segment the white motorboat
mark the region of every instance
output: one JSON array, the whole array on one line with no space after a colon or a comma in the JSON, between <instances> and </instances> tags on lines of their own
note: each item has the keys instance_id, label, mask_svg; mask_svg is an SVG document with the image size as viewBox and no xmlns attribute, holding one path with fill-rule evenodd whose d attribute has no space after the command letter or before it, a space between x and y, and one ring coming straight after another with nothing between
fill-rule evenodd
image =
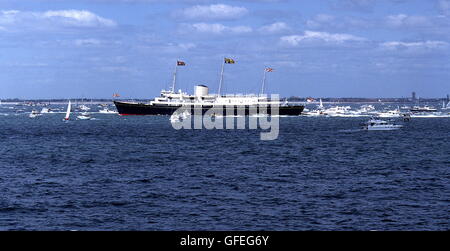
<instances>
[{"instance_id":1,"label":"white motorboat","mask_svg":"<svg viewBox=\"0 0 450 251\"><path fill-rule=\"evenodd\" d=\"M45 107L43 107L41 111L41 114L47 113L51 113L52 112L49 108Z\"/></svg>"},{"instance_id":2,"label":"white motorboat","mask_svg":"<svg viewBox=\"0 0 450 251\"><path fill-rule=\"evenodd\" d=\"M189 111L185 111L181 113L175 113L171 115L170 120L173 123L177 122L181 122L186 119L190 117L188 116L192 116L191 115Z\"/></svg>"},{"instance_id":3,"label":"white motorboat","mask_svg":"<svg viewBox=\"0 0 450 251\"><path fill-rule=\"evenodd\" d=\"M83 104L78 107L81 111L88 111L91 109L89 107Z\"/></svg>"},{"instance_id":4,"label":"white motorboat","mask_svg":"<svg viewBox=\"0 0 450 251\"><path fill-rule=\"evenodd\" d=\"M35 110L32 110L32 111L29 115L30 118L34 118L38 117L42 115L39 111Z\"/></svg>"},{"instance_id":5,"label":"white motorboat","mask_svg":"<svg viewBox=\"0 0 450 251\"><path fill-rule=\"evenodd\" d=\"M81 115L77 116L77 119L84 120L88 120L92 119L91 116L87 115Z\"/></svg>"},{"instance_id":6,"label":"white motorboat","mask_svg":"<svg viewBox=\"0 0 450 251\"><path fill-rule=\"evenodd\" d=\"M393 110L389 110L381 112L378 113L377 116L383 118L396 118L401 116L401 114L400 109L397 109Z\"/></svg>"},{"instance_id":7,"label":"white motorboat","mask_svg":"<svg viewBox=\"0 0 450 251\"><path fill-rule=\"evenodd\" d=\"M117 112L113 110L108 109L108 107L103 108L105 109L99 110L99 113L106 114L117 114Z\"/></svg>"},{"instance_id":8,"label":"white motorboat","mask_svg":"<svg viewBox=\"0 0 450 251\"><path fill-rule=\"evenodd\" d=\"M395 130L399 129L403 127L402 125L395 125L383 120L376 119L372 119L368 121L363 127L364 130L373 131L382 131Z\"/></svg>"},{"instance_id":9,"label":"white motorboat","mask_svg":"<svg viewBox=\"0 0 450 251\"><path fill-rule=\"evenodd\" d=\"M324 111L319 109L320 110L316 110L304 112L304 115L311 116L325 116L327 115Z\"/></svg>"},{"instance_id":10,"label":"white motorboat","mask_svg":"<svg viewBox=\"0 0 450 251\"><path fill-rule=\"evenodd\" d=\"M415 106L409 111L414 112L437 112L437 109L433 107L427 106L427 105L422 107L416 106Z\"/></svg>"},{"instance_id":11,"label":"white motorboat","mask_svg":"<svg viewBox=\"0 0 450 251\"><path fill-rule=\"evenodd\" d=\"M349 114L349 110L352 108L349 106L334 106L336 107L331 107L327 109L323 110L323 113L330 116L344 116Z\"/></svg>"},{"instance_id":12,"label":"white motorboat","mask_svg":"<svg viewBox=\"0 0 450 251\"><path fill-rule=\"evenodd\" d=\"M372 105L363 105L359 108L360 109L356 111L359 113L369 113L374 111L375 109L376 108Z\"/></svg>"},{"instance_id":13,"label":"white motorboat","mask_svg":"<svg viewBox=\"0 0 450 251\"><path fill-rule=\"evenodd\" d=\"M90 115L92 115L88 112L81 112L80 115L77 116L77 119L80 120L88 120L92 119Z\"/></svg>"}]
</instances>

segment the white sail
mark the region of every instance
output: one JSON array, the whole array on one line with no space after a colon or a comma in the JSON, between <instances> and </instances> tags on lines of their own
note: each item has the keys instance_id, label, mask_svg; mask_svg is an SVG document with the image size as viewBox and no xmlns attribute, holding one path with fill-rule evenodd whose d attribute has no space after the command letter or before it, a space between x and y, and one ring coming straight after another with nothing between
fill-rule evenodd
<instances>
[{"instance_id":1,"label":"white sail","mask_svg":"<svg viewBox=\"0 0 450 251\"><path fill-rule=\"evenodd\" d=\"M67 107L67 109L66 114L64 120L69 120L71 109L71 103L70 99Z\"/></svg>"},{"instance_id":2,"label":"white sail","mask_svg":"<svg viewBox=\"0 0 450 251\"><path fill-rule=\"evenodd\" d=\"M324 108L322 101L322 99L320 99L320 101L319 108L322 109Z\"/></svg>"}]
</instances>

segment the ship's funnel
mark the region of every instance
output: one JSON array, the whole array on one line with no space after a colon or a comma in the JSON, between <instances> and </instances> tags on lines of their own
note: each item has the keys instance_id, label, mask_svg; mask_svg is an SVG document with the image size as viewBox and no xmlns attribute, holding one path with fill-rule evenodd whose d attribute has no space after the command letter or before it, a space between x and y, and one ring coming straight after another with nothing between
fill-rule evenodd
<instances>
[{"instance_id":1,"label":"ship's funnel","mask_svg":"<svg viewBox=\"0 0 450 251\"><path fill-rule=\"evenodd\" d=\"M199 85L195 86L195 96L201 97L202 96L207 96L209 92L209 88L207 86L203 85Z\"/></svg>"}]
</instances>

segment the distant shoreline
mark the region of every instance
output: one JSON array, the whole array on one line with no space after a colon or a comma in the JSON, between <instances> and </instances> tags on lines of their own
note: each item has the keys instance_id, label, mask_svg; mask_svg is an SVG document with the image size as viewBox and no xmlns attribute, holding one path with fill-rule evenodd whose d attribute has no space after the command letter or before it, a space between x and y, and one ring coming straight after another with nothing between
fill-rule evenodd
<instances>
[{"instance_id":1,"label":"distant shoreline","mask_svg":"<svg viewBox=\"0 0 450 251\"><path fill-rule=\"evenodd\" d=\"M280 99L283 100L287 99L287 101L292 102L310 103L314 104L319 102L320 99L322 99L322 103L427 103L440 102L444 101L449 102L448 98L422 98L415 100L413 100L410 98L314 98L314 101L310 102L307 101L308 97L285 97ZM6 104L31 103L67 103L68 99L24 99L11 98L7 99L0 99L0 103ZM133 99L129 98L113 99L95 99L71 98L70 101L77 103L96 104L103 103L111 103L114 101L128 101L143 102L147 102L152 99Z\"/></svg>"}]
</instances>

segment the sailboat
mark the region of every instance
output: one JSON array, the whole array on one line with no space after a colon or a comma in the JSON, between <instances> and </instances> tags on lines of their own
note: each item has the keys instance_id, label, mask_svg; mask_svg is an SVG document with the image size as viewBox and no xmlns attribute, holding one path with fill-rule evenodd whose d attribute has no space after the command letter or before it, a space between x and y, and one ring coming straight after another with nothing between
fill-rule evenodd
<instances>
[{"instance_id":1,"label":"sailboat","mask_svg":"<svg viewBox=\"0 0 450 251\"><path fill-rule=\"evenodd\" d=\"M448 105L445 105L445 101L443 101L442 110L450 110L450 101L446 104Z\"/></svg>"},{"instance_id":2,"label":"sailboat","mask_svg":"<svg viewBox=\"0 0 450 251\"><path fill-rule=\"evenodd\" d=\"M66 114L64 120L64 121L68 121L70 116L71 108L71 103L70 99L67 107L67 109Z\"/></svg>"}]
</instances>

